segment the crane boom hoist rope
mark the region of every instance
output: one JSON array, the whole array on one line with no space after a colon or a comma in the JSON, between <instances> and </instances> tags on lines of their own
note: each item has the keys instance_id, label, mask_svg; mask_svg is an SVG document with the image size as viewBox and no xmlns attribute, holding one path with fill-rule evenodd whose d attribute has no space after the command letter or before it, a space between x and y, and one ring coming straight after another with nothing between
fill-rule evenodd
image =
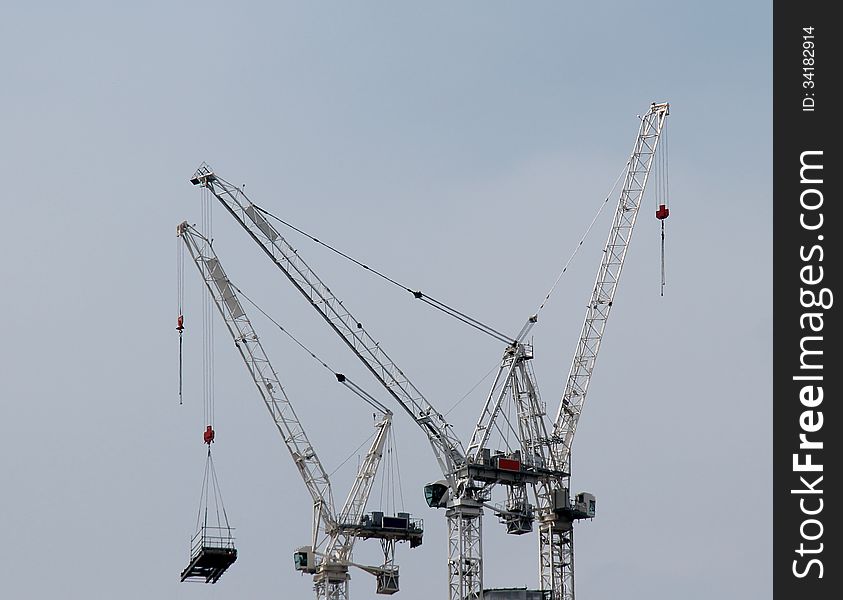
<instances>
[{"instance_id":1,"label":"crane boom hoist rope","mask_svg":"<svg viewBox=\"0 0 843 600\"><path fill-rule=\"evenodd\" d=\"M264 215L287 227L340 256L344 259L369 272L395 286L411 294L414 298L423 302L435 309L495 339L511 344L514 340L505 334L469 315L419 290L400 282L378 270L370 266L303 230L262 208L252 205Z\"/></svg>"}]
</instances>

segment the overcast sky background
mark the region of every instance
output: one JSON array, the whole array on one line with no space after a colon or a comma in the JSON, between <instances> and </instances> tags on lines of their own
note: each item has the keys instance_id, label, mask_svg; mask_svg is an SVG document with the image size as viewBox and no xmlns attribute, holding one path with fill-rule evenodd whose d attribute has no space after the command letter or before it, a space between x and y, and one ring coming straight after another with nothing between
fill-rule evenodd
<instances>
[{"instance_id":1,"label":"overcast sky background","mask_svg":"<svg viewBox=\"0 0 843 600\"><path fill-rule=\"evenodd\" d=\"M199 277L190 264L186 274L185 403L177 400L176 224L200 221L200 194L187 180L202 161L245 189L253 201L391 275L512 334L536 308L612 186L632 148L640 115L652 101L669 101L671 216L667 223L667 288L659 297L659 235L652 192L644 202L575 443L573 486L598 495L598 518L577 524L576 575L578 598L761 599L771 596L771 7L769 2L617 2L395 2L311 3L145 2L13 3L0 10L0 49L5 57L0 98L2 201L0 224L0 391L0 588L8 598L308 598L313 583L293 570L292 551L309 540L311 501L223 327L216 329L216 465L228 513L238 537L239 559L215 586L179 583L194 527L203 470ZM467 440L491 380L456 404L498 362L502 347L293 234L288 238L415 383ZM336 497L345 498L356 463L354 451L371 433L372 413L264 320L254 322L327 469L353 457L335 476ZM215 246L232 280L340 371L361 374L352 356L219 206L214 213ZM425 507L421 487L440 476L423 434L401 413L395 423L404 509L425 520L424 545L398 548L403 600L446 597L444 514ZM606 210L534 329L535 369L549 412L555 412L612 215ZM508 536L488 511L485 518L485 587L537 586L537 535ZM352 597L374 598L374 578L355 570ZM355 557L362 562L378 561L377 544L359 543ZM383 398L373 381L356 379Z\"/></svg>"}]
</instances>

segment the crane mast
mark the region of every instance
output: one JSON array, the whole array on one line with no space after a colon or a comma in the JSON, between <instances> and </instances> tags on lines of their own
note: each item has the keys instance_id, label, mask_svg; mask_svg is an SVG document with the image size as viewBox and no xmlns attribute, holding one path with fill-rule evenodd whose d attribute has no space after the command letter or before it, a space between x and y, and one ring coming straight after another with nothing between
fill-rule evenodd
<instances>
[{"instance_id":1,"label":"crane mast","mask_svg":"<svg viewBox=\"0 0 843 600\"><path fill-rule=\"evenodd\" d=\"M376 425L376 435L358 471L353 485L340 512L336 513L330 480L273 368L233 286L227 276L209 240L185 221L177 229L201 275L250 374L313 500L313 523L310 549L317 548L320 540L325 539L319 565L312 556L309 563L301 569L314 574L314 587L317 599L344 600L348 599L348 571L355 539L359 537L381 537L385 558L383 567L355 565L379 577L379 589L382 579L392 584L397 592L398 567L394 565L394 546L397 539L409 539L417 545L421 543L421 535L390 533L374 530L361 533L359 527L383 453L393 414L370 397L364 398L383 413ZM360 395L365 394L341 374L337 374L338 379Z\"/></svg>"},{"instance_id":2,"label":"crane mast","mask_svg":"<svg viewBox=\"0 0 843 600\"><path fill-rule=\"evenodd\" d=\"M669 103L653 103L642 117L634 148L628 162L624 181L593 289L587 307L582 329L549 440L549 448L555 464L563 471L563 475L539 484L536 489L539 505L540 582L542 590L551 590L553 600L574 600L574 573L573 520L594 516L593 506L581 506L594 500L589 494L572 505L569 496L571 447L591 379L634 227L665 121L669 113Z\"/></svg>"}]
</instances>

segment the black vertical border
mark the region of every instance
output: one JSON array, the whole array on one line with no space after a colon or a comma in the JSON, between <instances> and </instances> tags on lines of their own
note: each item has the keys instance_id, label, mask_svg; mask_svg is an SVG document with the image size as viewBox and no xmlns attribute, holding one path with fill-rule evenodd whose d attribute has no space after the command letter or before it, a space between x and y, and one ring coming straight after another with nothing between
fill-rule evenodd
<instances>
[{"instance_id":1,"label":"black vertical border","mask_svg":"<svg viewBox=\"0 0 843 600\"><path fill-rule=\"evenodd\" d=\"M773 587L775 600L827 600L843 598L840 522L841 454L841 417L840 374L843 369L839 349L839 301L839 252L836 246L843 242L843 218L838 205L843 202L840 192L841 167L840 148L843 141L838 114L841 110L841 42L843 23L831 15L836 3L815 1L773 0L773 196L774 325L773 338ZM834 297L830 308L803 307L802 289L818 292L827 287ZM809 440L823 442L823 449L800 449L801 420L814 428L821 412L823 421L820 431L805 434ZM807 179L823 178L822 184L807 184L801 180L802 152L821 151L822 155L811 155L810 162L823 164L823 170L804 171ZM799 393L808 384L823 387L823 403L809 408L802 404ZM810 211L803 207L801 197L807 188L822 192L822 205ZM822 472L795 471L794 453L803 464L808 452L813 463L823 465ZM804 313L822 312L822 332L810 331ZM811 361L822 369L802 369L805 347L822 350L822 355L811 355ZM795 376L820 374L823 381L794 380ZM820 196L810 191L805 197L807 205L818 204ZM823 280L808 286L802 276L816 279L822 266ZM815 227L822 213L823 225L813 231L802 226L800 219ZM814 42L814 57L804 50L809 40ZM818 563L808 566L811 558L822 562L822 578ZM806 336L822 336L822 340L805 340ZM809 485L823 493L807 493ZM814 65L806 65L805 58L814 58ZM823 509L815 515L804 514L819 508Z\"/></svg>"}]
</instances>

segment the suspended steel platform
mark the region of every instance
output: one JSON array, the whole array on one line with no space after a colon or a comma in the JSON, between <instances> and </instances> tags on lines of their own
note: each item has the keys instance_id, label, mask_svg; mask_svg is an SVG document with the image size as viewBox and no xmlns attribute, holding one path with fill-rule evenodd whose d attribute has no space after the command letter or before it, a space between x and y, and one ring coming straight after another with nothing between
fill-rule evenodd
<instances>
[{"instance_id":1,"label":"suspended steel platform","mask_svg":"<svg viewBox=\"0 0 843 600\"><path fill-rule=\"evenodd\" d=\"M203 581L211 584L216 583L225 571L236 561L237 551L234 545L234 540L230 529L220 528L202 527L192 540L191 545L190 564L181 572L181 581Z\"/></svg>"}]
</instances>

